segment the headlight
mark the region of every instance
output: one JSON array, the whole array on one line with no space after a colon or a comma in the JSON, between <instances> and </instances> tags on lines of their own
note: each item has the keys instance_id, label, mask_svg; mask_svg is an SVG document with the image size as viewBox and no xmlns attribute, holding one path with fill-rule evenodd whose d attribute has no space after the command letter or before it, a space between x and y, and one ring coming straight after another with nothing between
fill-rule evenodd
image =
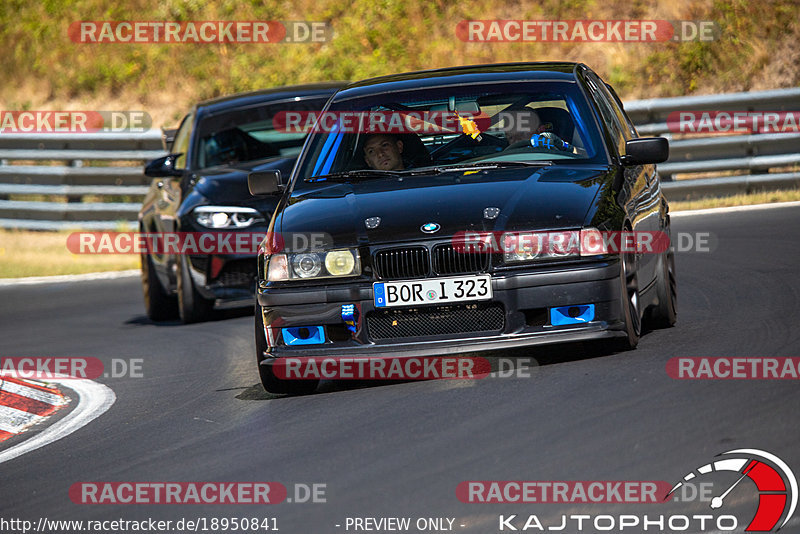
<instances>
[{"instance_id":1,"label":"headlight","mask_svg":"<svg viewBox=\"0 0 800 534\"><path fill-rule=\"evenodd\" d=\"M608 252L606 243L601 232L593 227L580 230L549 232L517 232L503 234L502 239L504 259L505 263L514 263L547 260L575 258L605 254Z\"/></svg>"},{"instance_id":2,"label":"headlight","mask_svg":"<svg viewBox=\"0 0 800 534\"><path fill-rule=\"evenodd\" d=\"M198 206L193 211L196 222L205 227L215 229L232 228L245 228L266 221L258 211L252 208L232 206Z\"/></svg>"},{"instance_id":3,"label":"headlight","mask_svg":"<svg viewBox=\"0 0 800 534\"><path fill-rule=\"evenodd\" d=\"M314 253L293 254L291 263L293 273L301 278L313 278L318 276L322 269L322 262L318 254Z\"/></svg>"},{"instance_id":4,"label":"headlight","mask_svg":"<svg viewBox=\"0 0 800 534\"><path fill-rule=\"evenodd\" d=\"M327 254L325 260L325 267L330 274L334 276L345 276L353 273L355 266L356 259L350 250L339 250L337 251L332 251Z\"/></svg>"},{"instance_id":5,"label":"headlight","mask_svg":"<svg viewBox=\"0 0 800 534\"><path fill-rule=\"evenodd\" d=\"M269 281L301 280L353 276L357 276L361 274L359 253L355 249L342 249L324 252L312 252L281 254L274 254L270 256L265 256L267 279Z\"/></svg>"}]
</instances>

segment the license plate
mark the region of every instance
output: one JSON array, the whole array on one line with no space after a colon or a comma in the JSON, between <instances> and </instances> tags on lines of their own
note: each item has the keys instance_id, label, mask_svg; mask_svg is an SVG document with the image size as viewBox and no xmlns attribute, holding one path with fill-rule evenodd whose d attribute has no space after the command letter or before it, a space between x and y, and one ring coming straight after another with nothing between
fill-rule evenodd
<instances>
[{"instance_id":1,"label":"license plate","mask_svg":"<svg viewBox=\"0 0 800 534\"><path fill-rule=\"evenodd\" d=\"M491 278L489 274L463 277L429 279L397 282L381 282L373 284L374 298L374 303L376 307L408 306L426 304L441 304L466 301L487 300L492 298Z\"/></svg>"}]
</instances>

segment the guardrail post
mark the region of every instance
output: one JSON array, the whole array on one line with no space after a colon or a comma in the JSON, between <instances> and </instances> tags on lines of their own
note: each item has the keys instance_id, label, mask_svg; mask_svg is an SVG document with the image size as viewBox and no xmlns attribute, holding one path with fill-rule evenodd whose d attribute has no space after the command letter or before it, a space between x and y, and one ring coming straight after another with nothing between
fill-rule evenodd
<instances>
[{"instance_id":1,"label":"guardrail post","mask_svg":"<svg viewBox=\"0 0 800 534\"><path fill-rule=\"evenodd\" d=\"M71 195L67 194L67 203L80 203L82 199L82 195ZM69 163L69 167L75 168L79 168L83 167L83 160L71 160Z\"/></svg>"},{"instance_id":2,"label":"guardrail post","mask_svg":"<svg viewBox=\"0 0 800 534\"><path fill-rule=\"evenodd\" d=\"M0 159L0 166L7 166L8 164L8 160L6 159ZM5 194L0 194L0 200L9 200L9 195Z\"/></svg>"}]
</instances>

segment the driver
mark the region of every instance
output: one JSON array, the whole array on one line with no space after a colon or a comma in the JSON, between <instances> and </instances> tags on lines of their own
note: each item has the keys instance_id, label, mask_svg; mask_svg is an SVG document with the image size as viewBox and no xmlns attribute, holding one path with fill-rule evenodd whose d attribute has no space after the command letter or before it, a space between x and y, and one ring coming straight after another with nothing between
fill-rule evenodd
<instances>
[{"instance_id":1,"label":"driver","mask_svg":"<svg viewBox=\"0 0 800 534\"><path fill-rule=\"evenodd\" d=\"M371 169L382 170L404 170L405 167L402 158L403 146L403 142L394 135L386 134L372 134L368 138L364 145L364 158L367 164Z\"/></svg>"},{"instance_id":2,"label":"driver","mask_svg":"<svg viewBox=\"0 0 800 534\"><path fill-rule=\"evenodd\" d=\"M538 133L542 122L538 114L533 110L528 108L511 111L506 111L504 119L504 130L509 146L514 145L521 146L522 143L529 143L532 134Z\"/></svg>"}]
</instances>

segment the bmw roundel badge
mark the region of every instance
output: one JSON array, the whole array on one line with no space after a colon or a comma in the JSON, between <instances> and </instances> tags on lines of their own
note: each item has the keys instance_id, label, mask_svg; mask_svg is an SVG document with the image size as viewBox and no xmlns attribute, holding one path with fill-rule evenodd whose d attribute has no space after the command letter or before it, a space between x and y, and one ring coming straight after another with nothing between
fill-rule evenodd
<instances>
[{"instance_id":1,"label":"bmw roundel badge","mask_svg":"<svg viewBox=\"0 0 800 534\"><path fill-rule=\"evenodd\" d=\"M436 223L432 222L422 225L421 228L420 228L422 232L431 234L436 232L440 229L440 225Z\"/></svg>"}]
</instances>

